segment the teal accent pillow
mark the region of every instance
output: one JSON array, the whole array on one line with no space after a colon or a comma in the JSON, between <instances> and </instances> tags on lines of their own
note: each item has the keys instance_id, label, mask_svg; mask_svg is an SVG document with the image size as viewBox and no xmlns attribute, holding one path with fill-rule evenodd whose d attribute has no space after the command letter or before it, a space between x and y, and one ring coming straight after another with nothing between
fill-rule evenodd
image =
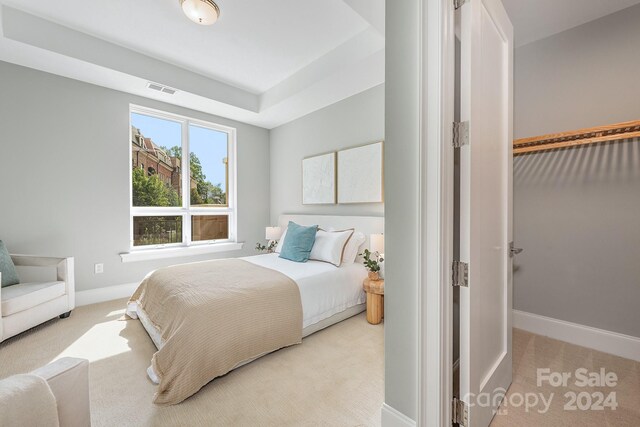
<instances>
[{"instance_id":1,"label":"teal accent pillow","mask_svg":"<svg viewBox=\"0 0 640 427\"><path fill-rule=\"evenodd\" d=\"M13 285L19 284L19 279L16 271L15 266L3 242L0 239L0 263L1 283L1 287L5 287Z\"/></svg>"},{"instance_id":2,"label":"teal accent pillow","mask_svg":"<svg viewBox=\"0 0 640 427\"><path fill-rule=\"evenodd\" d=\"M304 262L308 261L313 245L314 245L318 226L301 226L291 221L288 223L287 232L280 254L280 258L282 258L297 262Z\"/></svg>"}]
</instances>

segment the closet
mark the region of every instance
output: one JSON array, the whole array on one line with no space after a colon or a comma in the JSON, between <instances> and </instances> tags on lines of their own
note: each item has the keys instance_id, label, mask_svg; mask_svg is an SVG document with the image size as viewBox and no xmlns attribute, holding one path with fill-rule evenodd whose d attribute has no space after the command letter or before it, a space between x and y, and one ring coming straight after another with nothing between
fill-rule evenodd
<instances>
[{"instance_id":1,"label":"closet","mask_svg":"<svg viewBox=\"0 0 640 427\"><path fill-rule=\"evenodd\" d=\"M640 154L640 120L636 120L518 139L513 142L514 204L514 239L525 251L514 261L514 327L634 360L639 360L637 343L640 336L640 313L636 307L640 297ZM583 336L578 332L585 330L594 332ZM621 335L633 338L616 339Z\"/></svg>"}]
</instances>

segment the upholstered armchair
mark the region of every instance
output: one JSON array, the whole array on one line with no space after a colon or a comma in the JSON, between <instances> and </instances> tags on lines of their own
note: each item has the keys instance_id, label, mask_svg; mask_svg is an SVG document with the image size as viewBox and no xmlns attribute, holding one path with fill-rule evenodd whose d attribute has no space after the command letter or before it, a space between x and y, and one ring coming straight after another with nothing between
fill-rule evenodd
<instances>
[{"instance_id":1,"label":"upholstered armchair","mask_svg":"<svg viewBox=\"0 0 640 427\"><path fill-rule=\"evenodd\" d=\"M89 427L91 423L89 387L89 362L85 359L65 357L55 361L28 374L14 376L0 380L0 425L24 426L29 425L71 427Z\"/></svg>"},{"instance_id":2,"label":"upholstered armchair","mask_svg":"<svg viewBox=\"0 0 640 427\"><path fill-rule=\"evenodd\" d=\"M58 316L65 319L75 307L74 262L73 257L65 258L49 257L22 255L10 255L16 267L56 267L56 279L51 281L22 283L0 288L0 342Z\"/></svg>"}]
</instances>

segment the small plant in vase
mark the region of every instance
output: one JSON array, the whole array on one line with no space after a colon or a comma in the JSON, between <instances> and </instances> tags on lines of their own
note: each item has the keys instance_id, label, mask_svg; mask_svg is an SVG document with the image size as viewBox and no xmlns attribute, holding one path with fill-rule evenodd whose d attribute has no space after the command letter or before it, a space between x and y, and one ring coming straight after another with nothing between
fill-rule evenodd
<instances>
[{"instance_id":1,"label":"small plant in vase","mask_svg":"<svg viewBox=\"0 0 640 427\"><path fill-rule=\"evenodd\" d=\"M384 261L384 258L380 256L379 252L371 252L369 249L365 249L363 253L358 255L363 256L365 268L368 270L368 276L370 280L379 280L379 273L381 268L380 263Z\"/></svg>"},{"instance_id":2,"label":"small plant in vase","mask_svg":"<svg viewBox=\"0 0 640 427\"><path fill-rule=\"evenodd\" d=\"M276 240L272 240L266 245L262 245L259 241L256 245L255 249L260 252L265 252L270 253L274 252L275 248L276 247L278 242Z\"/></svg>"}]
</instances>

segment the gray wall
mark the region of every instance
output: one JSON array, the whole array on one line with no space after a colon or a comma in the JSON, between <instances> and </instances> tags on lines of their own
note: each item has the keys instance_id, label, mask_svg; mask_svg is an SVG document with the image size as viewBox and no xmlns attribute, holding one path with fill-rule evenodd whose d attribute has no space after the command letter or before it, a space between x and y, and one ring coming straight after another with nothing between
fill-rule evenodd
<instances>
[{"instance_id":1,"label":"gray wall","mask_svg":"<svg viewBox=\"0 0 640 427\"><path fill-rule=\"evenodd\" d=\"M515 242L526 250L516 258L514 274L514 307L519 310L640 337L640 238L640 141L636 140L517 157L514 162L514 202ZM640 5L517 49L515 69L515 131L517 138L640 119L640 80L637 76L640 68Z\"/></svg>"},{"instance_id":2,"label":"gray wall","mask_svg":"<svg viewBox=\"0 0 640 427\"><path fill-rule=\"evenodd\" d=\"M271 153L271 223L276 224L280 213L305 213L314 214L384 216L384 203L337 205L302 205L302 162L303 158L373 142L384 141L384 85L380 85L296 120L271 130L270 137Z\"/></svg>"},{"instance_id":3,"label":"gray wall","mask_svg":"<svg viewBox=\"0 0 640 427\"><path fill-rule=\"evenodd\" d=\"M545 39L517 48L515 56L515 136L518 138L640 119L640 79L637 74L640 67L640 4L627 9Z\"/></svg>"},{"instance_id":4,"label":"gray wall","mask_svg":"<svg viewBox=\"0 0 640 427\"><path fill-rule=\"evenodd\" d=\"M385 260L385 402L412 419L417 419L417 357L418 293L419 237L417 232L419 223L419 185L420 104L419 99L420 59L420 0L395 2L394 7L386 9L386 92L385 193L386 197L385 228L385 249L388 254L396 254Z\"/></svg>"},{"instance_id":5,"label":"gray wall","mask_svg":"<svg viewBox=\"0 0 640 427\"><path fill-rule=\"evenodd\" d=\"M214 256L188 257L123 264L118 254L129 250L129 103L136 104L226 125L237 127L238 173L238 239L246 242L243 251L222 253L218 257L253 253L255 242L264 238L264 228L269 222L269 157L269 134L267 130L26 68L0 62L0 183L0 239L4 240L10 251L18 253L76 256L76 286L79 291L139 281L148 271L161 266L210 258ZM94 275L93 264L104 263L104 274Z\"/></svg>"}]
</instances>

